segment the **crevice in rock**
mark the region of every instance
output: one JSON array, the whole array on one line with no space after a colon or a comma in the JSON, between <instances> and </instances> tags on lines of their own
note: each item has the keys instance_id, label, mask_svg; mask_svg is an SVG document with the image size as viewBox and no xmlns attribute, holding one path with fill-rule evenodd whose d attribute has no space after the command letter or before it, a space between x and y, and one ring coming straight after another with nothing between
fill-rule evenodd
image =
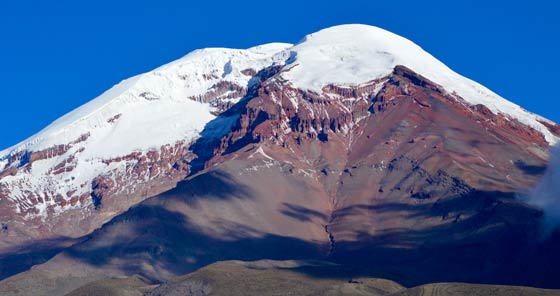
<instances>
[{"instance_id":1,"label":"crevice in rock","mask_svg":"<svg viewBox=\"0 0 560 296\"><path fill-rule=\"evenodd\" d=\"M329 241L329 248L326 258L330 257L333 253L335 249L335 242L336 244L334 237L332 233L329 229L329 224L328 224L324 226L325 232L327 233ZM330 224L330 221L329 222Z\"/></svg>"}]
</instances>

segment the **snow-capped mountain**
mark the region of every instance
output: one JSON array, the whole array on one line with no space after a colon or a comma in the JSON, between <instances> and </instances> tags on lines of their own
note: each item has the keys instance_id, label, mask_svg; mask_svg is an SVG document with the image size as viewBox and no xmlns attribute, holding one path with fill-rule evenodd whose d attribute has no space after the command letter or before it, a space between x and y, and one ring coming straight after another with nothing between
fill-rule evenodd
<instances>
[{"instance_id":1,"label":"snow-capped mountain","mask_svg":"<svg viewBox=\"0 0 560 296\"><path fill-rule=\"evenodd\" d=\"M326 259L359 270L397 277L400 283L421 283L447 280L556 287L558 266L554 242L542 248L532 244L538 235L540 211L512 198L519 190L533 186L544 171L550 146L559 141L560 125L529 112L455 72L410 41L378 28L361 25L341 25L310 34L297 44L272 43L243 50L218 48L197 50L176 61L124 81L21 143L0 152L0 280L33 267L28 271L0 282L0 292L10 295L61 294L98 279L138 274L155 284L222 259Z\"/></svg>"},{"instance_id":2,"label":"snow-capped mountain","mask_svg":"<svg viewBox=\"0 0 560 296\"><path fill-rule=\"evenodd\" d=\"M313 232L319 242L324 239L324 228L331 236L350 240L355 236L332 213L349 202L338 195L355 190L352 196L362 196L356 188L340 190L341 177L361 175L350 172L365 164L377 173L375 192L382 197L407 187L388 177L404 166L439 184L439 189L408 188L415 200L423 200L444 192L467 192L473 189L514 190L516 186L530 184L535 179L518 168L528 164L541 164L546 160L548 147L558 141L560 126L504 99L483 86L456 73L412 42L382 29L363 25L344 25L330 28L308 35L297 44L272 43L243 50L219 48L197 50L178 60L151 71L123 81L90 102L64 116L30 138L0 153L0 220L9 230L0 248L10 248L36 238L77 237L87 234L139 202L174 188L180 181L232 161L247 160L236 172L240 177L278 167L309 181L316 195L327 194L318 207L332 218ZM308 235L292 227L296 237Z\"/></svg>"}]
</instances>

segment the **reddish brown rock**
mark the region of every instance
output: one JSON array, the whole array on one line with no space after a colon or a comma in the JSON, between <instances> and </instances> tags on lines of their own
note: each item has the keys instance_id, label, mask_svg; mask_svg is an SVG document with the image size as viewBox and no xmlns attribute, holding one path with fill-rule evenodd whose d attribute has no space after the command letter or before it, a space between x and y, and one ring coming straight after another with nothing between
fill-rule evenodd
<instances>
[{"instance_id":1,"label":"reddish brown rock","mask_svg":"<svg viewBox=\"0 0 560 296\"><path fill-rule=\"evenodd\" d=\"M546 121L538 121L542 124L548 128L550 132L559 137L560 137L560 124L553 123Z\"/></svg>"}]
</instances>

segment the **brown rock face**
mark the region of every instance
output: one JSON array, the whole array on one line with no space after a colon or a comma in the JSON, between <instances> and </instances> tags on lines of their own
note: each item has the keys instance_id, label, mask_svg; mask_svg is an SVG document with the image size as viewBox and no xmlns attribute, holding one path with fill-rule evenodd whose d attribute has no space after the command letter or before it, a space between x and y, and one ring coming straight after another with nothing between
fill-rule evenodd
<instances>
[{"instance_id":1,"label":"brown rock face","mask_svg":"<svg viewBox=\"0 0 560 296\"><path fill-rule=\"evenodd\" d=\"M8 171L13 171L14 167L21 167L28 166L35 161L47 159L62 155L75 145L88 139L90 135L89 134L85 134L65 145L58 145L39 151L35 151L31 152L23 151L19 153L12 155L9 160L4 171L0 172L0 176L7 175L5 172Z\"/></svg>"},{"instance_id":2,"label":"brown rock face","mask_svg":"<svg viewBox=\"0 0 560 296\"><path fill-rule=\"evenodd\" d=\"M255 83L247 89L229 84L216 85L215 91L197 99L206 101L233 92L246 96L234 105L221 105L222 115L209 124L196 144L181 143L144 154L135 153L105 162L126 162L125 173L98 176L91 184L91 196L96 209L86 230L114 218L82 242L66 250L45 264L12 280L11 284L20 285L48 273L66 283L69 274L83 282L92 281L105 276L138 273L154 280L164 280L219 260L234 259L329 259L373 276L394 279L407 285L438 281L472 281L553 287L558 258L550 249L528 243L537 237L539 212L515 200L514 193L535 183L546 163L548 144L539 132L501 114L494 114L483 105L470 106L454 94L449 94L439 86L404 67L398 66L390 76L357 86L327 85L320 94L295 88L277 76L279 68L269 68L257 73L247 70L245 75L255 75ZM221 121L235 119L232 127L222 138L207 137ZM528 276L523 270L533 271L544 266L547 272ZM151 196L155 196L120 215L115 215Z\"/></svg>"},{"instance_id":3,"label":"brown rock face","mask_svg":"<svg viewBox=\"0 0 560 296\"><path fill-rule=\"evenodd\" d=\"M550 131L555 135L560 137L560 125L558 124L553 123L545 121L540 121L542 124L546 126L549 130Z\"/></svg>"}]
</instances>

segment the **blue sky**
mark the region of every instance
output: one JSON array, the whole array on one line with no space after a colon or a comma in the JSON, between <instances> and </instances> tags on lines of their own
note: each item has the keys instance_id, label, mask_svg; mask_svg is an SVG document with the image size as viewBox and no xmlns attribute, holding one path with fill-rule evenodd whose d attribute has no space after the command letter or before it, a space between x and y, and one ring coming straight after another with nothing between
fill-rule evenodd
<instances>
[{"instance_id":1,"label":"blue sky","mask_svg":"<svg viewBox=\"0 0 560 296\"><path fill-rule=\"evenodd\" d=\"M550 119L560 122L560 103L557 90L557 72L560 67L560 19L557 15L560 5L553 1L366 1L349 0L339 1L195 1L103 1L35 1L19 0L0 3L0 149L13 145L38 131L54 120L95 97L121 80L176 59L197 48L208 47L226 47L243 48L274 41L295 43L305 35L329 26L347 23L364 23L384 28L414 41L456 71L483 84L508 99Z\"/></svg>"}]
</instances>

